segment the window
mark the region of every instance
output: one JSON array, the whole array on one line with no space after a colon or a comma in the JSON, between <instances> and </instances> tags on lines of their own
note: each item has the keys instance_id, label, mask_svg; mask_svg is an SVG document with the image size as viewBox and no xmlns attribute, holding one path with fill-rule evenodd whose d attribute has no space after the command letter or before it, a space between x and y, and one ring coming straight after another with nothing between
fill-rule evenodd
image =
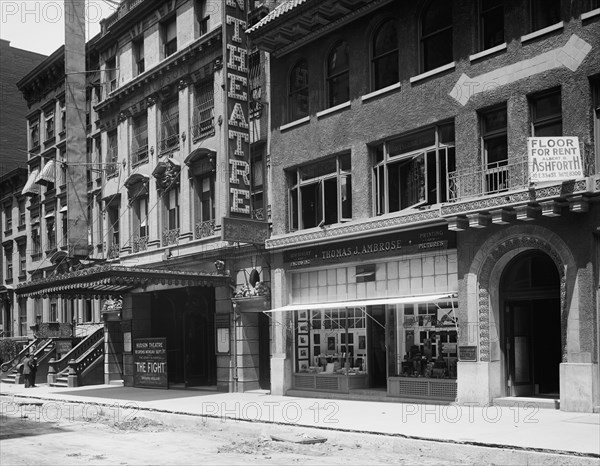
<instances>
[{"instance_id":1,"label":"window","mask_svg":"<svg viewBox=\"0 0 600 466\"><path fill-rule=\"evenodd\" d=\"M27 336L27 298L18 298L19 320L19 326L20 336Z\"/></svg>"},{"instance_id":2,"label":"window","mask_svg":"<svg viewBox=\"0 0 600 466\"><path fill-rule=\"evenodd\" d=\"M196 208L196 216L197 222L207 222L215 219L215 196L214 198L215 171L208 167L204 170L200 169L195 176L195 185L198 195L198 201ZM204 161L197 165L201 166L206 165L210 164Z\"/></svg>"},{"instance_id":3,"label":"window","mask_svg":"<svg viewBox=\"0 0 600 466\"><path fill-rule=\"evenodd\" d=\"M39 134L39 120L29 121L29 137L30 149L32 149L36 148L40 145Z\"/></svg>"},{"instance_id":4,"label":"window","mask_svg":"<svg viewBox=\"0 0 600 466\"><path fill-rule=\"evenodd\" d=\"M91 299L87 299L85 300L85 304L84 321L87 322L92 322L93 320L93 303Z\"/></svg>"},{"instance_id":5,"label":"window","mask_svg":"<svg viewBox=\"0 0 600 466\"><path fill-rule=\"evenodd\" d=\"M54 111L55 110L49 110L45 115L45 140L48 140L54 138L55 134Z\"/></svg>"},{"instance_id":6,"label":"window","mask_svg":"<svg viewBox=\"0 0 600 466\"><path fill-rule=\"evenodd\" d=\"M595 150L596 157L595 164L595 173L600 173L600 80L595 80L592 85L593 91L593 110L594 128Z\"/></svg>"},{"instance_id":7,"label":"window","mask_svg":"<svg viewBox=\"0 0 600 466\"><path fill-rule=\"evenodd\" d=\"M6 270L6 278L5 276L6 281L12 281L13 277L13 251L12 247L9 247L5 248Z\"/></svg>"},{"instance_id":8,"label":"window","mask_svg":"<svg viewBox=\"0 0 600 466\"><path fill-rule=\"evenodd\" d=\"M46 227L47 249L49 251L56 249L56 236L55 219L53 213L52 217L46 218Z\"/></svg>"},{"instance_id":9,"label":"window","mask_svg":"<svg viewBox=\"0 0 600 466\"><path fill-rule=\"evenodd\" d=\"M19 267L18 274L19 272L19 277L25 277L26 275L26 244L24 243L19 245L18 249L19 259Z\"/></svg>"},{"instance_id":10,"label":"window","mask_svg":"<svg viewBox=\"0 0 600 466\"><path fill-rule=\"evenodd\" d=\"M11 231L12 229L12 205L5 205L4 208L5 227L5 231Z\"/></svg>"},{"instance_id":11,"label":"window","mask_svg":"<svg viewBox=\"0 0 600 466\"><path fill-rule=\"evenodd\" d=\"M108 206L107 211L108 214L109 246L108 258L110 259L115 258L119 256L120 241L120 220L118 200L113 202Z\"/></svg>"},{"instance_id":12,"label":"window","mask_svg":"<svg viewBox=\"0 0 600 466\"><path fill-rule=\"evenodd\" d=\"M422 71L425 72L439 67L453 61L452 2L445 0L431 0L422 13L420 24L421 44L421 55Z\"/></svg>"},{"instance_id":13,"label":"window","mask_svg":"<svg viewBox=\"0 0 600 466\"><path fill-rule=\"evenodd\" d=\"M265 220L264 211L264 168L263 157L264 149L262 146L261 149L256 151L256 152L252 158L251 169L251 201L252 217L257 220Z\"/></svg>"},{"instance_id":14,"label":"window","mask_svg":"<svg viewBox=\"0 0 600 466\"><path fill-rule=\"evenodd\" d=\"M144 48L144 37L134 41L132 45L133 49L134 59L134 76L141 74L145 71Z\"/></svg>"},{"instance_id":15,"label":"window","mask_svg":"<svg viewBox=\"0 0 600 466\"><path fill-rule=\"evenodd\" d=\"M508 188L508 166L507 123L507 109L505 105L503 107L487 111L481 114L481 128L482 148L484 161L485 181L484 193L490 193L497 192Z\"/></svg>"},{"instance_id":16,"label":"window","mask_svg":"<svg viewBox=\"0 0 600 466\"><path fill-rule=\"evenodd\" d=\"M178 99L176 98L162 103L161 116L161 133L160 148L161 152L169 151L178 147L179 145L179 124Z\"/></svg>"},{"instance_id":17,"label":"window","mask_svg":"<svg viewBox=\"0 0 600 466\"><path fill-rule=\"evenodd\" d=\"M140 114L132 118L132 136L131 155L132 163L135 164L148 159L148 135L147 112L145 111Z\"/></svg>"},{"instance_id":18,"label":"window","mask_svg":"<svg viewBox=\"0 0 600 466\"><path fill-rule=\"evenodd\" d=\"M41 254L42 250L41 239L39 225L39 219L38 222L33 222L31 232L31 236L32 256L36 256Z\"/></svg>"},{"instance_id":19,"label":"window","mask_svg":"<svg viewBox=\"0 0 600 466\"><path fill-rule=\"evenodd\" d=\"M372 82L373 90L377 90L399 82L398 40L396 27L392 21L386 21L377 31L373 39L372 48Z\"/></svg>"},{"instance_id":20,"label":"window","mask_svg":"<svg viewBox=\"0 0 600 466\"><path fill-rule=\"evenodd\" d=\"M68 221L67 212L65 211L66 212L61 212L61 216L62 236L62 246L67 248L68 244ZM91 225L91 218L92 217L88 216L88 224ZM91 245L91 241L88 243Z\"/></svg>"},{"instance_id":21,"label":"window","mask_svg":"<svg viewBox=\"0 0 600 466\"><path fill-rule=\"evenodd\" d=\"M561 14L561 4L560 0L530 0L529 6L530 10L530 25L531 31L536 31L560 22Z\"/></svg>"},{"instance_id":22,"label":"window","mask_svg":"<svg viewBox=\"0 0 600 466\"><path fill-rule=\"evenodd\" d=\"M332 224L352 219L351 159L350 154L345 154L336 157L332 157L300 167L289 172L290 187L289 194L290 216L290 226L292 230L303 229Z\"/></svg>"},{"instance_id":23,"label":"window","mask_svg":"<svg viewBox=\"0 0 600 466\"><path fill-rule=\"evenodd\" d=\"M480 49L485 50L504 43L504 0L479 0L479 29Z\"/></svg>"},{"instance_id":24,"label":"window","mask_svg":"<svg viewBox=\"0 0 600 466\"><path fill-rule=\"evenodd\" d=\"M148 196L138 197L134 204L135 222L135 231L137 235L141 238L148 236Z\"/></svg>"},{"instance_id":25,"label":"window","mask_svg":"<svg viewBox=\"0 0 600 466\"><path fill-rule=\"evenodd\" d=\"M194 140L214 135L215 132L214 123L214 84L212 79L198 83L194 87L194 96L193 125L192 132Z\"/></svg>"},{"instance_id":26,"label":"window","mask_svg":"<svg viewBox=\"0 0 600 466\"><path fill-rule=\"evenodd\" d=\"M50 309L49 322L58 322L58 306L56 298L51 298L50 303Z\"/></svg>"},{"instance_id":27,"label":"window","mask_svg":"<svg viewBox=\"0 0 600 466\"><path fill-rule=\"evenodd\" d=\"M172 188L165 194L166 198L165 202L166 206L166 230L174 230L179 228L179 187L177 186Z\"/></svg>"},{"instance_id":28,"label":"window","mask_svg":"<svg viewBox=\"0 0 600 466\"><path fill-rule=\"evenodd\" d=\"M328 107L332 107L349 101L349 54L347 42L341 42L334 47L328 57L327 64L327 91Z\"/></svg>"},{"instance_id":29,"label":"window","mask_svg":"<svg viewBox=\"0 0 600 466\"><path fill-rule=\"evenodd\" d=\"M290 76L288 101L289 121L294 121L309 115L308 70L308 66L306 60L300 60L292 69Z\"/></svg>"},{"instance_id":30,"label":"window","mask_svg":"<svg viewBox=\"0 0 600 466\"><path fill-rule=\"evenodd\" d=\"M117 130L115 129L108 132L107 135L107 147L106 162L107 164L106 169L106 173L108 177L116 176L118 172L118 147Z\"/></svg>"},{"instance_id":31,"label":"window","mask_svg":"<svg viewBox=\"0 0 600 466\"><path fill-rule=\"evenodd\" d=\"M18 204L19 222L17 226L22 227L26 225L26 213L25 200L20 200L19 199Z\"/></svg>"},{"instance_id":32,"label":"window","mask_svg":"<svg viewBox=\"0 0 600 466\"><path fill-rule=\"evenodd\" d=\"M374 171L375 208L377 215L399 211L405 209L445 202L448 198L447 174L455 169L454 124L450 123L415 132L387 142L375 148L374 153L375 160Z\"/></svg>"},{"instance_id":33,"label":"window","mask_svg":"<svg viewBox=\"0 0 600 466\"><path fill-rule=\"evenodd\" d=\"M37 325L43 322L43 303L41 298L34 298L34 311L35 321L36 325Z\"/></svg>"},{"instance_id":34,"label":"window","mask_svg":"<svg viewBox=\"0 0 600 466\"><path fill-rule=\"evenodd\" d=\"M61 121L60 132L61 134L66 132L66 105L64 101L60 103L60 113Z\"/></svg>"},{"instance_id":35,"label":"window","mask_svg":"<svg viewBox=\"0 0 600 466\"><path fill-rule=\"evenodd\" d=\"M534 96L530 98L531 106L532 136L538 137L551 136L562 136L562 119L561 96L560 90L556 90Z\"/></svg>"},{"instance_id":36,"label":"window","mask_svg":"<svg viewBox=\"0 0 600 466\"><path fill-rule=\"evenodd\" d=\"M196 22L197 33L196 37L202 36L208 32L208 25L210 17L207 13L206 4L206 0L196 0L195 4Z\"/></svg>"},{"instance_id":37,"label":"window","mask_svg":"<svg viewBox=\"0 0 600 466\"><path fill-rule=\"evenodd\" d=\"M105 72L106 70L106 75L107 95L117 89L117 70L116 57L111 57L106 61L106 65ZM91 92L88 100L91 102Z\"/></svg>"},{"instance_id":38,"label":"window","mask_svg":"<svg viewBox=\"0 0 600 466\"><path fill-rule=\"evenodd\" d=\"M177 51L177 30L176 17L174 17L169 20L161 24L162 32L163 48L164 58L168 57Z\"/></svg>"}]
</instances>

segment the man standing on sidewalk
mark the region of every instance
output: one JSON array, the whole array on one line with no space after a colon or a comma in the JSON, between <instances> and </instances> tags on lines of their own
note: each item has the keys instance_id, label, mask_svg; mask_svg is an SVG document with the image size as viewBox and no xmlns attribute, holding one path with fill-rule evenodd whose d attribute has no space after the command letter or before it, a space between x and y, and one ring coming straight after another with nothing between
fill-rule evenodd
<instances>
[{"instance_id":1,"label":"man standing on sidewalk","mask_svg":"<svg viewBox=\"0 0 600 466\"><path fill-rule=\"evenodd\" d=\"M24 385L25 389L30 387L31 377L30 354L26 355L22 362L22 374L24 378Z\"/></svg>"}]
</instances>

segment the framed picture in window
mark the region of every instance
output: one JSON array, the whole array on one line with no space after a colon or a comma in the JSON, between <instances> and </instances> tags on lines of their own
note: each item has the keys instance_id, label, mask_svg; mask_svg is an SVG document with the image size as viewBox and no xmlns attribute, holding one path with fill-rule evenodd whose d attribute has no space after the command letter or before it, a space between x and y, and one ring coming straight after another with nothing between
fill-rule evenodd
<instances>
[{"instance_id":1,"label":"framed picture in window","mask_svg":"<svg viewBox=\"0 0 600 466\"><path fill-rule=\"evenodd\" d=\"M308 320L308 311L306 310L302 310L298 311L298 319L299 321L304 320Z\"/></svg>"},{"instance_id":2,"label":"framed picture in window","mask_svg":"<svg viewBox=\"0 0 600 466\"><path fill-rule=\"evenodd\" d=\"M309 368L309 361L307 360L299 360L298 363L298 368L299 372L308 372Z\"/></svg>"},{"instance_id":3,"label":"framed picture in window","mask_svg":"<svg viewBox=\"0 0 600 466\"><path fill-rule=\"evenodd\" d=\"M309 353L308 355L309 351L308 348L298 348L298 359L300 360L304 359L308 359Z\"/></svg>"},{"instance_id":4,"label":"framed picture in window","mask_svg":"<svg viewBox=\"0 0 600 466\"><path fill-rule=\"evenodd\" d=\"M327 340L327 350L330 351L335 351L336 347L336 340L334 336L330 336Z\"/></svg>"},{"instance_id":5,"label":"framed picture in window","mask_svg":"<svg viewBox=\"0 0 600 466\"><path fill-rule=\"evenodd\" d=\"M308 346L308 335L298 335L298 346Z\"/></svg>"},{"instance_id":6,"label":"framed picture in window","mask_svg":"<svg viewBox=\"0 0 600 466\"><path fill-rule=\"evenodd\" d=\"M299 334L304 333L308 333L308 328L309 330L308 323L309 322L298 322L298 332Z\"/></svg>"},{"instance_id":7,"label":"framed picture in window","mask_svg":"<svg viewBox=\"0 0 600 466\"><path fill-rule=\"evenodd\" d=\"M362 335L359 335L358 338L358 348L364 350L366 346L366 336Z\"/></svg>"}]
</instances>

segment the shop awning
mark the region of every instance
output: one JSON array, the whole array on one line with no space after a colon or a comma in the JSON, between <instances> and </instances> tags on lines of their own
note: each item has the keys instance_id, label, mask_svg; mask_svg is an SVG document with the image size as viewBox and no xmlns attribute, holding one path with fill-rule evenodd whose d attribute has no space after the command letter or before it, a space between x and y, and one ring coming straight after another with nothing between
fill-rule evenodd
<instances>
[{"instance_id":1,"label":"shop awning","mask_svg":"<svg viewBox=\"0 0 600 466\"><path fill-rule=\"evenodd\" d=\"M42 170L39 174L35 180L35 183L46 186L47 185L55 182L55 168L56 164L54 159L50 159L44 166Z\"/></svg>"},{"instance_id":2,"label":"shop awning","mask_svg":"<svg viewBox=\"0 0 600 466\"><path fill-rule=\"evenodd\" d=\"M32 171L21 193L23 195L35 195L39 194L41 190L39 185L35 183L40 171L38 167L32 170Z\"/></svg>"},{"instance_id":3,"label":"shop awning","mask_svg":"<svg viewBox=\"0 0 600 466\"><path fill-rule=\"evenodd\" d=\"M199 286L228 286L229 276L214 273L202 272L192 272L107 265L100 265L49 277L44 279L26 282L17 286L15 293L23 297L36 297L107 298L120 295L133 289L150 285Z\"/></svg>"},{"instance_id":4,"label":"shop awning","mask_svg":"<svg viewBox=\"0 0 600 466\"><path fill-rule=\"evenodd\" d=\"M442 294L424 295L382 298L337 302L316 303L302 304L293 304L265 311L267 313L288 311L311 310L335 309L352 308L360 308L368 306L381 305L404 304L408 304L429 303L452 298L457 295L454 293L446 293Z\"/></svg>"}]
</instances>

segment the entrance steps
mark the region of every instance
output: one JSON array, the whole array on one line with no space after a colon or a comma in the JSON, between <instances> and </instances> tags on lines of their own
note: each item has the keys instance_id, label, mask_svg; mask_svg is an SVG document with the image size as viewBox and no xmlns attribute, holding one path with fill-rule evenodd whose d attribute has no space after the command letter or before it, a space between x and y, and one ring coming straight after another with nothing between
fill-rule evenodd
<instances>
[{"instance_id":1,"label":"entrance steps","mask_svg":"<svg viewBox=\"0 0 600 466\"><path fill-rule=\"evenodd\" d=\"M560 410L560 399L551 397L502 397L493 399L493 405L502 407L525 408L525 409L534 407L538 409L553 409Z\"/></svg>"}]
</instances>

